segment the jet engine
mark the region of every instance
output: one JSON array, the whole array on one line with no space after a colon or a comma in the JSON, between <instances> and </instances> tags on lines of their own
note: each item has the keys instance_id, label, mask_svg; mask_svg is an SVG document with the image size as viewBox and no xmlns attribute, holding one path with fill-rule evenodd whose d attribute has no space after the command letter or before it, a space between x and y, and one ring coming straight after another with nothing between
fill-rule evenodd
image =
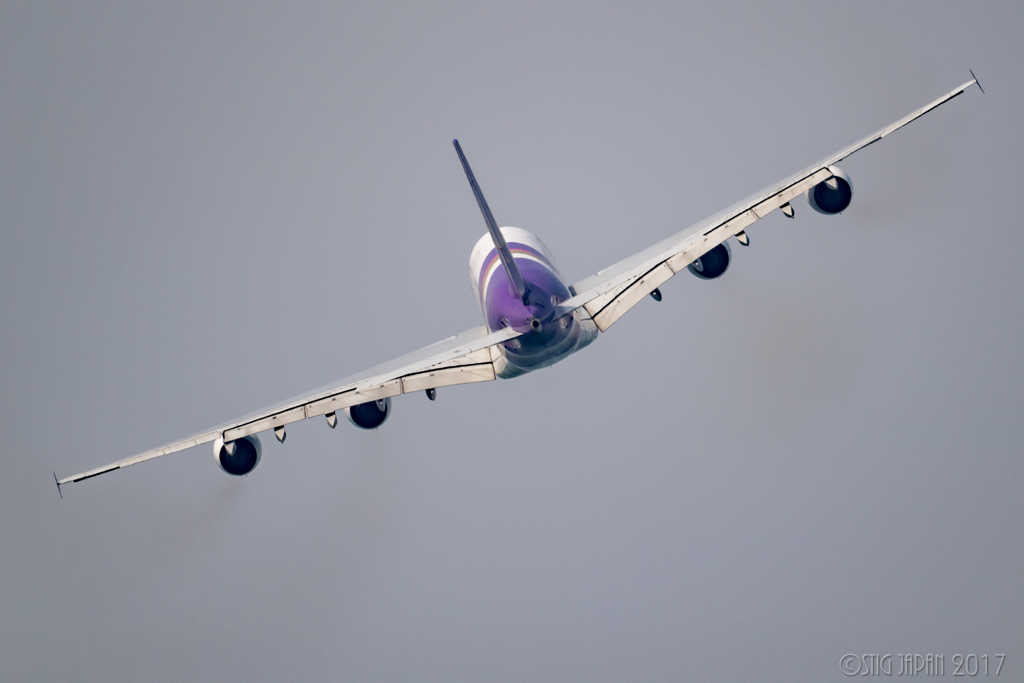
<instances>
[{"instance_id":1,"label":"jet engine","mask_svg":"<svg viewBox=\"0 0 1024 683\"><path fill-rule=\"evenodd\" d=\"M226 473L237 476L245 475L252 471L260 461L262 450L259 438L254 434L237 439L226 444L222 438L215 440L213 446L213 455L221 469Z\"/></svg>"},{"instance_id":2,"label":"jet engine","mask_svg":"<svg viewBox=\"0 0 1024 683\"><path fill-rule=\"evenodd\" d=\"M385 398L348 407L344 411L350 422L357 427L364 429L376 429L386 421L390 413L391 398Z\"/></svg>"},{"instance_id":3,"label":"jet engine","mask_svg":"<svg viewBox=\"0 0 1024 683\"><path fill-rule=\"evenodd\" d=\"M689 265L688 268L695 276L705 280L716 279L725 273L731 261L731 249L727 242L723 242Z\"/></svg>"},{"instance_id":4,"label":"jet engine","mask_svg":"<svg viewBox=\"0 0 1024 683\"><path fill-rule=\"evenodd\" d=\"M810 207L820 213L828 215L838 214L848 207L852 199L852 182L847 174L837 167L832 165L828 170L833 173L833 177L818 184L808 190L805 195Z\"/></svg>"}]
</instances>

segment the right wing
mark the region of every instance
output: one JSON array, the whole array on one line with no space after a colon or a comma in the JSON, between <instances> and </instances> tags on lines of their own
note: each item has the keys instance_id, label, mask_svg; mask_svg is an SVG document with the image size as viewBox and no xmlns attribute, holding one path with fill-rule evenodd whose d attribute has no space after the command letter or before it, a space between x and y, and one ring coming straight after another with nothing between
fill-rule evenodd
<instances>
[{"instance_id":1,"label":"right wing","mask_svg":"<svg viewBox=\"0 0 1024 683\"><path fill-rule=\"evenodd\" d=\"M833 176L830 167L859 150L872 144L960 94L978 81L974 78L940 98L856 143L704 220L610 267L573 285L575 295L559 305L554 317L560 317L582 306L590 314L600 330L605 331L626 312L660 285L730 237L737 235L772 211L786 204L809 189Z\"/></svg>"},{"instance_id":2,"label":"right wing","mask_svg":"<svg viewBox=\"0 0 1024 683\"><path fill-rule=\"evenodd\" d=\"M219 426L175 442L96 469L60 479L58 485L75 482L222 438L227 442L266 430L283 428L287 424L317 416L330 414L348 407L401 394L452 385L492 380L496 377L494 363L500 356L498 345L522 334L509 327L490 333L485 326L480 326L402 357Z\"/></svg>"}]
</instances>

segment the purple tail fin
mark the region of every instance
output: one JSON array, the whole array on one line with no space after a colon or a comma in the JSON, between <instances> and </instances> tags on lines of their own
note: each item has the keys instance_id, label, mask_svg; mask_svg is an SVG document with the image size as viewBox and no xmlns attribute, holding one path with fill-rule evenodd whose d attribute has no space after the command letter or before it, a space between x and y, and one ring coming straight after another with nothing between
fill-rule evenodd
<instances>
[{"instance_id":1,"label":"purple tail fin","mask_svg":"<svg viewBox=\"0 0 1024 683\"><path fill-rule=\"evenodd\" d=\"M525 303L527 302L527 286L514 261L511 253L503 236L500 232L479 186L457 139L453 142L473 192L488 228L498 254L501 260L509 280L515 290L515 294Z\"/></svg>"}]
</instances>

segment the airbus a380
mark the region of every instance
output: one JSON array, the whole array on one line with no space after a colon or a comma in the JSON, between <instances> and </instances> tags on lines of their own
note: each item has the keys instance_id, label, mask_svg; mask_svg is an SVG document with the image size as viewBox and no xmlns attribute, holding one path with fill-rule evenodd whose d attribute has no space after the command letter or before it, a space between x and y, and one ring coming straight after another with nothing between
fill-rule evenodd
<instances>
[{"instance_id":1,"label":"airbus a380","mask_svg":"<svg viewBox=\"0 0 1024 683\"><path fill-rule=\"evenodd\" d=\"M802 194L812 210L829 215L841 214L850 204L854 193L851 179L836 164L957 96L979 81L973 79L877 132L642 251L576 283L567 284L545 244L524 228L498 227L458 141L452 141L488 229L473 248L469 263L471 283L484 316L484 324L395 360L165 446L62 479L55 478L58 487L203 444L212 443L214 459L226 474L244 476L257 467L263 453L258 434L271 429L282 444L289 424L322 415L331 428L337 427L339 412L360 429L377 429L390 417L392 396L424 391L432 401L440 387L515 377L556 363L592 343L630 309L648 296L661 301L660 285L684 269L701 279L712 280L723 276L733 259L729 239L748 246L747 229L776 209L792 219L795 212L791 202Z\"/></svg>"}]
</instances>

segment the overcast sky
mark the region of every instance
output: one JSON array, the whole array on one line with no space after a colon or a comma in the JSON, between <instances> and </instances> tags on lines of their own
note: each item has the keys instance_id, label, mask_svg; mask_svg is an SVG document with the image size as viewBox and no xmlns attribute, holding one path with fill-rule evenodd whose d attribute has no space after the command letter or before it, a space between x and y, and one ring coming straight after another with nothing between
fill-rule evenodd
<instances>
[{"instance_id":1,"label":"overcast sky","mask_svg":"<svg viewBox=\"0 0 1024 683\"><path fill-rule=\"evenodd\" d=\"M1024 677L1024 470L1021 167L1024 156L1024 8L1018 3L714 3L363 3L44 3L7 0L0 8L0 677L6 681L684 681L840 681L844 653L944 653L948 677L954 654L1007 654L1002 679ZM794 222L776 213L755 225L724 278L707 283L685 273L663 285L664 302L643 301L582 354L526 377L394 398L390 421L376 433L314 420L292 426L284 446L264 434L264 460L250 476L233 479L216 468L208 445L67 487L62 502L52 481L163 444L480 324L467 275L468 253L485 228L450 141L459 137L498 222L535 231L555 253L565 277L574 282L841 148L969 80L971 67L988 92L969 92L843 163L856 192L845 216L822 217L798 201Z\"/></svg>"}]
</instances>

